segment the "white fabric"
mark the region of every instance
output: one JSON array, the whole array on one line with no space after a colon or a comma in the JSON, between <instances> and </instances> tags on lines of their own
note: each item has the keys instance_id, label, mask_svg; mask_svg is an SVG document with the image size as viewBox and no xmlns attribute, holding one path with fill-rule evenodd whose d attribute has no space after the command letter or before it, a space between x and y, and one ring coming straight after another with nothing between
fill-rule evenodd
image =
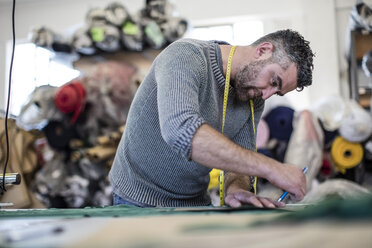
<instances>
[{"instance_id":1,"label":"white fabric","mask_svg":"<svg viewBox=\"0 0 372 248\"><path fill-rule=\"evenodd\" d=\"M321 99L317 102L315 104L310 110L321 120L323 125L326 130L330 131L334 131L340 127L342 122L345 117L347 107L345 103L345 100L340 97L341 96L333 95Z\"/></svg>"},{"instance_id":2,"label":"white fabric","mask_svg":"<svg viewBox=\"0 0 372 248\"><path fill-rule=\"evenodd\" d=\"M49 120L62 120L62 115L55 106L54 101L54 94L58 88L53 86L47 85L43 85L36 88L30 95L28 100L25 105L22 106L21 111L17 119L17 124L21 127L26 130L37 129L41 128L46 125Z\"/></svg>"},{"instance_id":3,"label":"white fabric","mask_svg":"<svg viewBox=\"0 0 372 248\"><path fill-rule=\"evenodd\" d=\"M314 203L319 202L326 199L331 196L338 196L344 199L356 198L366 196L371 196L371 191L361 186L354 182L343 179L330 179L320 184L316 187L313 187L311 191L308 192L300 203Z\"/></svg>"},{"instance_id":4,"label":"white fabric","mask_svg":"<svg viewBox=\"0 0 372 248\"><path fill-rule=\"evenodd\" d=\"M300 113L296 113L294 121L294 130L289 141L284 161L286 163L293 164L298 166L302 168L306 166L308 170L306 174L307 184L307 190L310 190L312 181L316 176L319 172L322 165L324 142L324 137L323 132L316 117L309 111L303 111Z\"/></svg>"},{"instance_id":5,"label":"white fabric","mask_svg":"<svg viewBox=\"0 0 372 248\"><path fill-rule=\"evenodd\" d=\"M362 142L369 138L372 133L372 116L357 103L354 101L349 101L347 104L347 112L345 117L343 120L339 129L340 135L345 139L350 142L355 142L357 143Z\"/></svg>"}]
</instances>

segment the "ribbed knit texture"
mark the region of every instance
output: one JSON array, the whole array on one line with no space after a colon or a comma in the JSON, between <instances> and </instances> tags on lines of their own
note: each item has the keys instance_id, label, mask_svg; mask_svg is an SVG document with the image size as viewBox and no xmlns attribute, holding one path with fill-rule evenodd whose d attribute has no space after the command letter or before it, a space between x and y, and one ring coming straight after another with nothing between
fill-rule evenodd
<instances>
[{"instance_id":1,"label":"ribbed knit texture","mask_svg":"<svg viewBox=\"0 0 372 248\"><path fill-rule=\"evenodd\" d=\"M109 175L114 192L121 197L155 206L169 207L198 206L210 204L210 199L207 193L210 169L191 160L191 141L197 129L205 122L217 130L221 130L223 99L223 95L225 80L220 49L217 41L200 41L188 39L182 39L173 43L163 50L155 60L148 74L140 86L132 103L129 113L124 134L118 147L115 159ZM241 146L254 150L254 137L249 103L237 103L233 100L234 96L233 90L230 86L229 98L226 114L225 135ZM255 121L257 126L265 103L261 100L255 100Z\"/></svg>"}]
</instances>

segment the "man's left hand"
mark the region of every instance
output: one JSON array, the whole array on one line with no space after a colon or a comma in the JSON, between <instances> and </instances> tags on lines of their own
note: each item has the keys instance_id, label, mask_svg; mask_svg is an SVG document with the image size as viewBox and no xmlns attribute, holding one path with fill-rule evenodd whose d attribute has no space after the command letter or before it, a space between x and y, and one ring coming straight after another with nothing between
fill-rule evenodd
<instances>
[{"instance_id":1,"label":"man's left hand","mask_svg":"<svg viewBox=\"0 0 372 248\"><path fill-rule=\"evenodd\" d=\"M243 190L239 190L235 192L228 192L225 198L225 203L231 207L233 208L237 208L247 204L252 205L256 207L262 208L266 207L267 208L271 208L284 207L286 203L280 202L278 202L268 198L258 196L249 191Z\"/></svg>"}]
</instances>

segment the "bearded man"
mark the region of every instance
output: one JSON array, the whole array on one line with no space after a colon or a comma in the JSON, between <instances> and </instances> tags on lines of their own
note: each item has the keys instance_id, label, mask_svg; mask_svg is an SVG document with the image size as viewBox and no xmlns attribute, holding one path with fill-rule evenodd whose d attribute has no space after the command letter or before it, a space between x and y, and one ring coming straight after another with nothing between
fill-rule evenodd
<instances>
[{"instance_id":1,"label":"bearded man","mask_svg":"<svg viewBox=\"0 0 372 248\"><path fill-rule=\"evenodd\" d=\"M284 164L258 153L254 152L256 134L255 129L258 125L264 106L264 101L274 94L282 96L295 89L299 91L312 84L313 56L309 43L298 32L291 30L281 30L264 36L248 46L233 46L225 42L215 41L202 41L190 39L181 39L171 44L159 54L137 92L130 108L125 131L118 147L114 162L109 175L113 190L114 205L125 204L143 207L172 207L209 206L211 202L208 192L209 173L213 167L224 171L224 203L232 207L239 207L244 204L249 204L259 207L283 207L284 203L254 195L254 177L265 178L273 184L289 193L294 200L301 200L306 192L306 179L300 167L294 165Z\"/></svg>"}]
</instances>

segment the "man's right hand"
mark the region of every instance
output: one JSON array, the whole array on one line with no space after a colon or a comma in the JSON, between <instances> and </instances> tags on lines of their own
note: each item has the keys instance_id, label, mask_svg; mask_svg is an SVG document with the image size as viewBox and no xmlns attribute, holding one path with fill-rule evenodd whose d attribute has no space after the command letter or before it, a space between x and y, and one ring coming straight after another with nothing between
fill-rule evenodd
<instances>
[{"instance_id":1,"label":"man's right hand","mask_svg":"<svg viewBox=\"0 0 372 248\"><path fill-rule=\"evenodd\" d=\"M303 199L306 193L306 179L305 175L300 167L294 165L288 164L280 164L280 166L276 165L274 169L268 178L271 183L289 193L292 200L299 201Z\"/></svg>"}]
</instances>

